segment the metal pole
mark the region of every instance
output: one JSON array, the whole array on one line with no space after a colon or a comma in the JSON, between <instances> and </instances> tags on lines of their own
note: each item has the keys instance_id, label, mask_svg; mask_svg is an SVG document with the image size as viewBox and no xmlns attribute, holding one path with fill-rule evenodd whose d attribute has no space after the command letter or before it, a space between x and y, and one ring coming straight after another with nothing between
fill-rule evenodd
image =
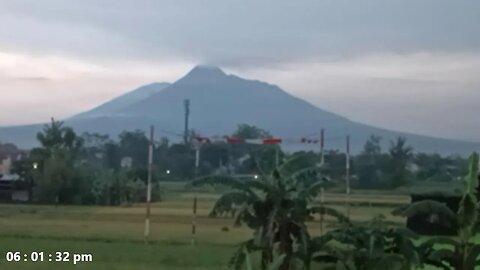
<instances>
[{"instance_id":1,"label":"metal pole","mask_svg":"<svg viewBox=\"0 0 480 270\"><path fill-rule=\"evenodd\" d=\"M154 132L154 128L155 127L151 126L150 129L149 152L148 150L148 175L147 184L146 205L146 209L145 230L145 241L148 245L149 240L150 230L151 198L151 183L152 179L153 157L153 146Z\"/></svg>"},{"instance_id":2,"label":"metal pole","mask_svg":"<svg viewBox=\"0 0 480 270\"><path fill-rule=\"evenodd\" d=\"M347 217L350 217L350 212L349 205L351 189L350 186L350 135L347 135L346 140L346 203Z\"/></svg>"},{"instance_id":3,"label":"metal pole","mask_svg":"<svg viewBox=\"0 0 480 270\"><path fill-rule=\"evenodd\" d=\"M189 141L189 125L190 107L190 101L189 99L185 99L184 102L185 111L184 130L184 144L187 145Z\"/></svg>"},{"instance_id":4,"label":"metal pole","mask_svg":"<svg viewBox=\"0 0 480 270\"><path fill-rule=\"evenodd\" d=\"M192 234L191 245L193 246L195 245L196 237L196 226L197 206L197 198L195 195L193 202L193 206L192 225ZM201 145L199 142L199 144L195 146L195 161L194 178L197 178L198 176L200 161L200 153Z\"/></svg>"},{"instance_id":5,"label":"metal pole","mask_svg":"<svg viewBox=\"0 0 480 270\"><path fill-rule=\"evenodd\" d=\"M324 188L322 187L320 191L320 195L322 211L320 214L320 232L322 236L324 233L324 210L323 210L325 199ZM322 128L320 132L320 158L321 158L320 162L320 166L323 168L325 160L324 162L324 129Z\"/></svg>"},{"instance_id":6,"label":"metal pole","mask_svg":"<svg viewBox=\"0 0 480 270\"><path fill-rule=\"evenodd\" d=\"M322 209L320 215L320 234L323 235L324 233L324 204L325 200L324 195L324 190L322 186L321 191L321 207Z\"/></svg>"},{"instance_id":7,"label":"metal pole","mask_svg":"<svg viewBox=\"0 0 480 270\"><path fill-rule=\"evenodd\" d=\"M195 245L196 235L196 225L197 207L197 198L195 195L193 202L193 209L192 226L192 236L191 245L193 246Z\"/></svg>"},{"instance_id":8,"label":"metal pole","mask_svg":"<svg viewBox=\"0 0 480 270\"><path fill-rule=\"evenodd\" d=\"M200 145L198 145L197 147L196 145L195 154L195 163L194 178L198 177L198 173L200 161Z\"/></svg>"},{"instance_id":9,"label":"metal pole","mask_svg":"<svg viewBox=\"0 0 480 270\"><path fill-rule=\"evenodd\" d=\"M324 141L325 135L325 131L322 127L320 135L320 151L321 159L320 163L323 167L324 163Z\"/></svg>"}]
</instances>

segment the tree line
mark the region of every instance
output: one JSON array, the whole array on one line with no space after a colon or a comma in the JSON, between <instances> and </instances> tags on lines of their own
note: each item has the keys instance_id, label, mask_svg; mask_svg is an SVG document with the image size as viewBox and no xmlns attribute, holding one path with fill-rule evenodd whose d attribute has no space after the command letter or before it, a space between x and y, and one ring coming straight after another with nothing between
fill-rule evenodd
<instances>
[{"instance_id":1,"label":"tree line","mask_svg":"<svg viewBox=\"0 0 480 270\"><path fill-rule=\"evenodd\" d=\"M144 201L146 184L149 140L144 131L125 131L116 138L111 138L107 135L92 133L77 134L72 128L65 126L63 122L53 120L36 135L40 146L31 150L28 157L14 163L14 172L33 185L32 200L41 203L92 204L117 205ZM191 144L171 143L168 138L163 137L154 143L153 168L153 199L160 199L159 181L187 181L203 175L222 174L257 175L275 168L279 161L293 155L302 155L300 167L311 167L320 161L320 154L313 151L305 151L294 153L284 153L278 145L220 144L202 144L199 170L194 169L195 159L195 151ZM365 144L362 153L351 157L352 167L352 184L354 188L377 189L391 189L421 181L449 182L458 179L467 171L467 160L458 156L444 157L434 154L415 153L406 140L402 138L392 141L388 151L382 151L380 137L372 135ZM325 153L325 170L333 181L342 183L345 176L345 154L337 150L330 150ZM242 124L230 136L241 138L267 138L272 136L269 132L258 127Z\"/></svg>"}]
</instances>

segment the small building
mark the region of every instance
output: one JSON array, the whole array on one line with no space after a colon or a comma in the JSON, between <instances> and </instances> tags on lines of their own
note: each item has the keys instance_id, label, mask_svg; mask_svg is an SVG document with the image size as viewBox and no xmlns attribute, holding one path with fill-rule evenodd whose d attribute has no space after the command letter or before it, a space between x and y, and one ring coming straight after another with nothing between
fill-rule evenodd
<instances>
[{"instance_id":1,"label":"small building","mask_svg":"<svg viewBox=\"0 0 480 270\"><path fill-rule=\"evenodd\" d=\"M29 201L30 188L30 184L26 181L14 180L0 180L0 202L25 202Z\"/></svg>"},{"instance_id":2,"label":"small building","mask_svg":"<svg viewBox=\"0 0 480 270\"><path fill-rule=\"evenodd\" d=\"M26 153L18 149L15 145L11 144L4 144L0 143L0 202L25 202L29 200L30 188L31 185L26 181L23 181L20 176L12 172L14 162L18 161L25 157Z\"/></svg>"}]
</instances>

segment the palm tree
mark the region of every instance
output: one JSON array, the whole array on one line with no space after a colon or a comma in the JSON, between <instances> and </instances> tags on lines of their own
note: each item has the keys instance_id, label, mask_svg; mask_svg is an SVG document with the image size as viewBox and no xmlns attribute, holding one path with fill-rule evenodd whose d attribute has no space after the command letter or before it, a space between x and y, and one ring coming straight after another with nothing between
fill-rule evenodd
<instances>
[{"instance_id":1,"label":"palm tree","mask_svg":"<svg viewBox=\"0 0 480 270\"><path fill-rule=\"evenodd\" d=\"M416 202L400 212L406 216L425 212L426 210L431 209L453 218L458 227L458 233L456 238L433 238L421 244L418 248L423 258L424 263L438 267L442 269L469 270L473 270L480 265L480 246L474 242L474 238L477 234L480 228L480 221L478 215L480 208L478 204L478 197L477 193L479 178L479 157L478 153L473 153L469 159L469 171L466 177L466 190L460 202L458 211L456 215L447 207L439 202L431 201Z\"/></svg>"},{"instance_id":2,"label":"palm tree","mask_svg":"<svg viewBox=\"0 0 480 270\"><path fill-rule=\"evenodd\" d=\"M54 154L55 151L62 149L74 152L78 151L81 146L83 142L75 133L72 128L64 126L64 122L60 121L57 121L52 117L50 125L45 125L42 131L37 134L37 138L41 145L44 150L45 154L50 155Z\"/></svg>"},{"instance_id":3,"label":"palm tree","mask_svg":"<svg viewBox=\"0 0 480 270\"><path fill-rule=\"evenodd\" d=\"M290 265L294 263L294 257L303 261L306 257L299 254L307 254L310 237L305 222L313 218L312 215L320 209L309 206L312 200L316 197L321 188L327 184L327 179L321 176L320 167L310 167L294 172L295 163L299 160L299 156L295 156L281 164L269 174L262 173L258 179L240 178L233 176L208 176L195 180L191 183L194 187L208 184L228 186L233 190L224 194L218 199L210 215L214 217L226 213L235 213L235 225L247 224L254 232L254 237L242 244L239 250L233 257L229 265L235 269L241 269L245 263L245 251L249 253L256 251L261 251L261 268L266 269L275 259L275 252L284 257L279 269L284 270L290 269Z\"/></svg>"}]
</instances>

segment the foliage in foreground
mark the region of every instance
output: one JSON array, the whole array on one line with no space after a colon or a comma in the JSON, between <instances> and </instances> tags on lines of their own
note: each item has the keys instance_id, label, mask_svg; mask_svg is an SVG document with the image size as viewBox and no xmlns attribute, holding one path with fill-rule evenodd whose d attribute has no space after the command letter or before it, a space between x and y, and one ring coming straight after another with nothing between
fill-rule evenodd
<instances>
[{"instance_id":1,"label":"foliage in foreground","mask_svg":"<svg viewBox=\"0 0 480 270\"><path fill-rule=\"evenodd\" d=\"M243 222L254 230L254 237L244 242L231 259L230 266L234 270L251 269L250 254L259 251L261 255L261 269L269 269L274 265L280 269L338 269L352 270L383 269L386 265L393 269L408 269L420 263L414 248L412 233L407 230L390 225L380 217L365 225L353 224L349 219L336 210L322 206L312 206L311 202L326 183L325 178L320 175L319 168L308 168L293 172L287 170L296 160L290 160L280 166L269 175L264 175L259 179L240 179L223 176L213 176L197 179L191 183L195 186L209 184L221 184L229 186L234 190L223 195L216 203L211 213L213 217L226 213L235 212L237 226ZM337 228L321 236L311 236L305 223L313 218L313 214L331 215L339 222Z\"/></svg>"},{"instance_id":2,"label":"foliage in foreground","mask_svg":"<svg viewBox=\"0 0 480 270\"><path fill-rule=\"evenodd\" d=\"M445 211L448 216L454 216L459 227L457 239L445 238L434 238L416 245L417 236L407 229L390 224L381 217L374 218L370 223L364 225L353 223L335 210L322 207L312 207L311 202L325 184L317 168L308 168L292 173L284 168L289 166L289 161L273 170L272 175L264 175L259 179L240 179L223 176L206 177L192 181L194 186L209 184L221 184L230 186L233 191L222 196L217 202L210 216L214 217L225 213L236 212L236 225L244 222L254 230L254 238L243 243L232 259L230 265L234 269L251 269L250 253L261 251L261 269L269 269L273 264L274 269L311 269L314 263L316 269L355 270L397 269L404 270L423 267L428 264L442 269L467 270L474 270L476 266L480 266L480 245L473 243L473 237L477 234L479 205L476 193L478 186L478 154L474 153L470 158L469 172L466 178L467 187L456 216L443 205L433 201L426 201L413 204L402 210L405 216L428 210ZM324 235L311 237L305 224L316 213L331 214L338 219L338 226Z\"/></svg>"},{"instance_id":3,"label":"foliage in foreground","mask_svg":"<svg viewBox=\"0 0 480 270\"><path fill-rule=\"evenodd\" d=\"M304 261L308 258L310 238L305 222L313 218L313 214L320 210L310 205L311 200L316 197L320 190L328 182L321 175L318 167L312 167L299 170L293 170L300 157L296 156L280 165L269 174L262 173L258 179L247 178L243 179L227 176L211 176L198 179L192 182L193 187L208 184L219 184L231 187L232 191L221 196L216 203L210 216L216 216L226 213L234 212L236 216L235 225L246 223L254 232L254 237L243 244L237 253L232 259L231 266L235 269L242 269L247 258L245 251L250 252L259 251L261 255L261 265L263 270L274 262L276 253L284 257L279 269L289 269L297 260Z\"/></svg>"},{"instance_id":4,"label":"foliage in foreground","mask_svg":"<svg viewBox=\"0 0 480 270\"><path fill-rule=\"evenodd\" d=\"M469 172L465 179L466 183L466 190L460 201L458 212L453 217L458 227L458 232L456 238L432 238L421 245L418 249L422 256L424 263L430 265L443 269L468 270L473 270L480 265L479 254L480 256L480 245L474 242L474 237L479 233L480 225L478 214L480 210L478 202L478 193L477 195L479 180L479 154L473 153L469 159ZM432 201L426 201L413 204L403 211L404 216L422 212L426 209L436 209L436 211L443 211L445 215L451 215L450 210L440 203Z\"/></svg>"},{"instance_id":5,"label":"foliage in foreground","mask_svg":"<svg viewBox=\"0 0 480 270\"><path fill-rule=\"evenodd\" d=\"M417 236L407 229L394 226L385 221L383 216L378 216L365 225L346 222L324 235L312 239L312 246L314 250L312 261L317 263L321 269L352 270L411 269L421 264L420 260L415 250L413 240Z\"/></svg>"}]
</instances>

